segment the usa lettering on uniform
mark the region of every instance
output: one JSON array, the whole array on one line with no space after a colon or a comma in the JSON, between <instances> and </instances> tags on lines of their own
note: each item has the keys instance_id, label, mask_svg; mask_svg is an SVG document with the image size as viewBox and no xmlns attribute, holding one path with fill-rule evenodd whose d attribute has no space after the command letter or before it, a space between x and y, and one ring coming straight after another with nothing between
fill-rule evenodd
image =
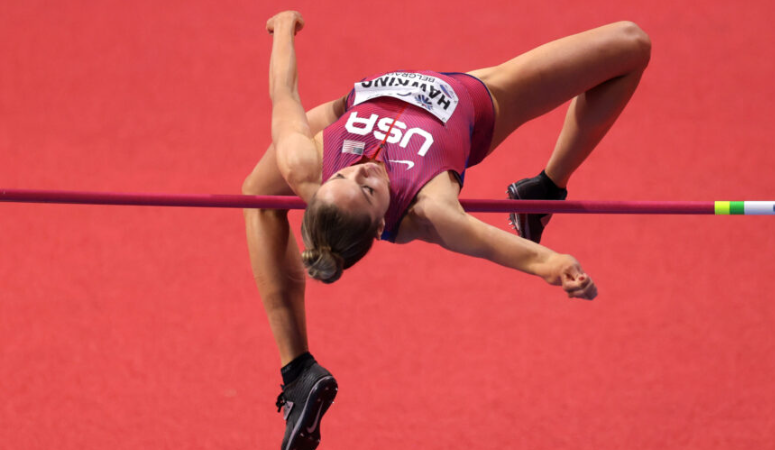
<instances>
[{"instance_id":1,"label":"usa lettering on uniform","mask_svg":"<svg viewBox=\"0 0 775 450\"><path fill-rule=\"evenodd\" d=\"M401 148L406 148L413 136L423 137L424 141L418 152L418 156L425 156L431 147L434 141L432 134L420 128L411 128L407 130L407 126L404 122L398 121L390 117L385 117L381 118L376 114L372 114L367 118L361 118L357 116L357 111L353 111L348 117L345 127L348 133L363 136L373 133L374 138L381 141L387 137L385 133L390 132L390 136L386 140L387 143L394 144L398 143ZM375 124L378 130L374 130ZM394 128L391 130L391 124Z\"/></svg>"}]
</instances>

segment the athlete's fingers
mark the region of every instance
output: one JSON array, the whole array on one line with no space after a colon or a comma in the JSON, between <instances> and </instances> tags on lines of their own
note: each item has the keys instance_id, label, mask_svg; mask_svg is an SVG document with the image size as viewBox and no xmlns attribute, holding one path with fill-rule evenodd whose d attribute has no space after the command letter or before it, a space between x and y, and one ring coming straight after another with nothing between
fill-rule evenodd
<instances>
[{"instance_id":1,"label":"athlete's fingers","mask_svg":"<svg viewBox=\"0 0 775 450\"><path fill-rule=\"evenodd\" d=\"M575 279L567 279L563 286L564 289L568 294L570 298L576 298L593 299L597 294L597 290L595 285L591 278L586 274L582 273Z\"/></svg>"},{"instance_id":2,"label":"athlete's fingers","mask_svg":"<svg viewBox=\"0 0 775 450\"><path fill-rule=\"evenodd\" d=\"M585 274L579 265L578 263L567 266L562 274L570 279L576 279Z\"/></svg>"},{"instance_id":3,"label":"athlete's fingers","mask_svg":"<svg viewBox=\"0 0 775 450\"><path fill-rule=\"evenodd\" d=\"M573 274L567 272L564 274L563 287L567 291L583 288L592 282L590 277L586 274L582 272L577 271Z\"/></svg>"},{"instance_id":4,"label":"athlete's fingers","mask_svg":"<svg viewBox=\"0 0 775 450\"><path fill-rule=\"evenodd\" d=\"M595 284L591 281L584 286L568 291L569 298L579 298L583 299L590 300L594 299L597 295L597 288Z\"/></svg>"},{"instance_id":5,"label":"athlete's fingers","mask_svg":"<svg viewBox=\"0 0 775 450\"><path fill-rule=\"evenodd\" d=\"M295 30L294 34L296 34L304 28L305 24L305 22L301 14L297 13L296 14L298 15L297 20L295 26Z\"/></svg>"},{"instance_id":6,"label":"athlete's fingers","mask_svg":"<svg viewBox=\"0 0 775 450\"><path fill-rule=\"evenodd\" d=\"M579 297L588 300L592 300L597 297L597 289L596 284L592 283L584 289L583 295Z\"/></svg>"},{"instance_id":7,"label":"athlete's fingers","mask_svg":"<svg viewBox=\"0 0 775 450\"><path fill-rule=\"evenodd\" d=\"M294 26L294 34L296 34L303 29L305 23L303 18L299 12L295 11L284 11L279 13L272 17L267 21L266 28L269 34L273 34L275 26L278 22L283 20L291 22Z\"/></svg>"}]
</instances>

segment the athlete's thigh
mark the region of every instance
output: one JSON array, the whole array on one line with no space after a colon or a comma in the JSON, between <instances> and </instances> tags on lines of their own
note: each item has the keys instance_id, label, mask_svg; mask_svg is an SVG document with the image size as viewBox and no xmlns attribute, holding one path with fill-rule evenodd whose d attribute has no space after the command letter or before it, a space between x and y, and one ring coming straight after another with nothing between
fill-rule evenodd
<instances>
[{"instance_id":1,"label":"athlete's thigh","mask_svg":"<svg viewBox=\"0 0 775 450\"><path fill-rule=\"evenodd\" d=\"M491 92L496 110L496 120L491 151L522 124L551 110L578 95L606 81L634 70L643 63L644 53L648 54L648 37L632 22L619 22L560 39L534 49L500 65L470 72L485 83Z\"/></svg>"}]
</instances>

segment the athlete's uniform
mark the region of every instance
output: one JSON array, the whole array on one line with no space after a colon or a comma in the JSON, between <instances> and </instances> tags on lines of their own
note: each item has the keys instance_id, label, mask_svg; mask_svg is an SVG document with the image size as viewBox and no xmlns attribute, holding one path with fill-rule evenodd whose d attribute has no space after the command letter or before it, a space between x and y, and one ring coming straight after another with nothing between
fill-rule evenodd
<instances>
[{"instance_id":1,"label":"athlete's uniform","mask_svg":"<svg viewBox=\"0 0 775 450\"><path fill-rule=\"evenodd\" d=\"M382 239L392 241L396 238L401 220L420 189L438 174L448 171L455 172L462 188L465 169L481 162L486 155L491 142L494 124L494 110L492 100L484 84L474 77L460 73L439 73L428 71L413 72L395 72L369 77L358 83L347 97L346 111L339 119L324 130L324 150L322 178L324 182L339 170L362 161L364 157L372 158L378 153L377 160L384 162L390 181L390 204L385 217L386 223Z\"/></svg>"}]
</instances>

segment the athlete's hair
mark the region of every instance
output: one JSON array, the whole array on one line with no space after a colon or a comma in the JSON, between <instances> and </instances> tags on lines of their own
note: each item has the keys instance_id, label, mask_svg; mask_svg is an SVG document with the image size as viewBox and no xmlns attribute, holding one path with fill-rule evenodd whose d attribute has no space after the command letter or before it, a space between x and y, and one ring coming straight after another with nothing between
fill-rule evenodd
<instances>
[{"instance_id":1,"label":"athlete's hair","mask_svg":"<svg viewBox=\"0 0 775 450\"><path fill-rule=\"evenodd\" d=\"M304 213L301 230L304 243L306 248L302 255L302 261L310 277L328 284L336 281L341 277L343 270L349 268L361 259L370 249L375 239L380 223L379 221L372 221L368 214L344 211L335 204L320 202L314 195Z\"/></svg>"}]
</instances>

